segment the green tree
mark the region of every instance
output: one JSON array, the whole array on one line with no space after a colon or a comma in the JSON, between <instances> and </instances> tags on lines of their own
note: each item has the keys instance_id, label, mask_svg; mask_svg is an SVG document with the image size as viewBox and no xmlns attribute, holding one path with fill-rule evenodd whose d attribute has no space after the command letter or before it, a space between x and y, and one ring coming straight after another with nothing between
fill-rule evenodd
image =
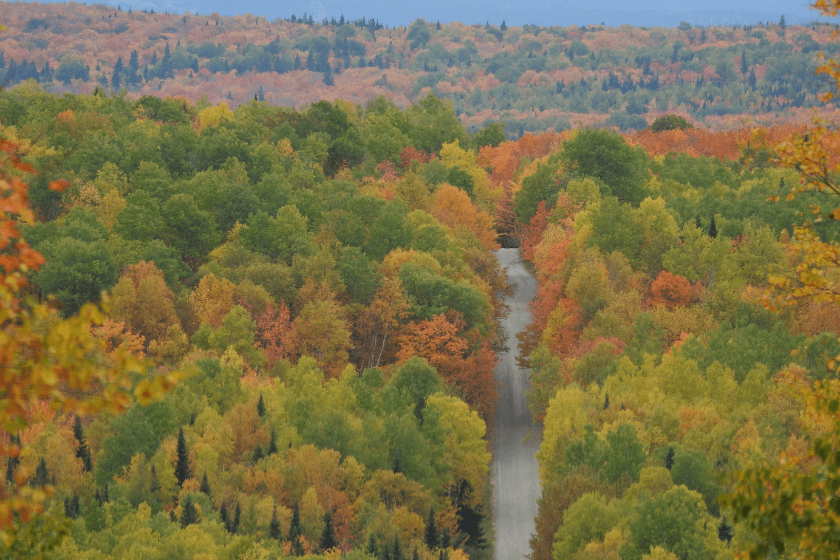
<instances>
[{"instance_id":1,"label":"green tree","mask_svg":"<svg viewBox=\"0 0 840 560\"><path fill-rule=\"evenodd\" d=\"M635 149L628 145L621 136L611 131L587 128L579 131L574 138L565 142L563 151L560 156L565 168L569 171L599 179L609 186L612 194L620 200L637 204L644 198L643 180L645 171L643 165L647 158L642 150Z\"/></svg>"},{"instance_id":2,"label":"green tree","mask_svg":"<svg viewBox=\"0 0 840 560\"><path fill-rule=\"evenodd\" d=\"M199 209L192 196L185 194L175 194L161 207L161 214L164 224L164 240L178 251L184 261L195 271L205 261L208 253L218 244L220 237L216 230L215 220L211 214Z\"/></svg>"},{"instance_id":3,"label":"green tree","mask_svg":"<svg viewBox=\"0 0 840 560\"><path fill-rule=\"evenodd\" d=\"M631 534L630 540L621 547L621 557L630 560L639 560L657 546L687 560L698 560L705 557L706 548L701 521L707 516L702 497L699 493L689 490L683 486L674 486L663 494L650 499L640 501L628 523ZM707 531L715 531L715 525L706 523Z\"/></svg>"},{"instance_id":4,"label":"green tree","mask_svg":"<svg viewBox=\"0 0 840 560\"><path fill-rule=\"evenodd\" d=\"M184 435L183 428L181 428L178 435L176 451L177 455L175 469L175 476L179 486L183 486L183 484L190 476L189 453Z\"/></svg>"},{"instance_id":5,"label":"green tree","mask_svg":"<svg viewBox=\"0 0 840 560\"><path fill-rule=\"evenodd\" d=\"M320 549L325 552L337 547L339 544L336 537L332 519L332 513L328 510L324 516L324 524L319 543Z\"/></svg>"},{"instance_id":6,"label":"green tree","mask_svg":"<svg viewBox=\"0 0 840 560\"><path fill-rule=\"evenodd\" d=\"M649 129L654 132L659 132L669 130L677 130L675 129L683 130L694 127L684 117L669 114L659 117L650 125Z\"/></svg>"}]
</instances>

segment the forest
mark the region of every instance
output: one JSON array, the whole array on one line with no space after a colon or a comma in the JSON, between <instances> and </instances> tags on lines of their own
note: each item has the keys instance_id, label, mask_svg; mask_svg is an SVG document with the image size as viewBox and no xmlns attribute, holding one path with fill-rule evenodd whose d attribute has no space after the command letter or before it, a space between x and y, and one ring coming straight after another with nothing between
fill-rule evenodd
<instances>
[{"instance_id":1,"label":"forest","mask_svg":"<svg viewBox=\"0 0 840 560\"><path fill-rule=\"evenodd\" d=\"M103 5L4 3L5 34L0 35L0 81L16 84L33 78L51 93L90 93L97 89L128 92L135 99L145 95L205 98L212 104L227 103L231 108L254 99L297 108L322 100L347 100L365 106L379 95L390 96L402 110L429 93L448 101L471 134L494 122L506 122L509 140L530 133L599 125L641 131L663 114L678 113L697 125L719 130L746 126L808 122L815 107L827 115L836 113L836 105L820 103L819 95L831 89L831 80L815 73L821 52L830 58L838 53L833 24L787 25L784 20L740 26L693 27L686 23L676 28L607 27L602 25L509 27L502 21L473 26L418 20L405 27L385 28L374 18L346 22L342 15L316 22L310 15L272 21L248 14L228 18L213 14L176 14L122 10Z\"/></svg>"},{"instance_id":2,"label":"forest","mask_svg":"<svg viewBox=\"0 0 840 560\"><path fill-rule=\"evenodd\" d=\"M481 560L493 557L489 442L497 397L493 374L499 349L516 346L531 375L529 406L543 428L539 460L543 493L531 546L533 560L608 558L655 560L761 558L837 558L839 472L840 257L837 206L840 136L833 121L790 121L729 127L687 109L662 116L642 110L644 125L623 127L609 116L572 129L542 119L538 134L514 129L491 111L470 116L450 93L427 85L408 95L340 98L339 92L296 105L251 92L235 101L166 90L182 82L146 65L141 72L132 57L103 84L78 76L61 92L47 72L0 90L0 380L0 454L6 471L0 497L0 557L78 559L346 557L357 560ZM39 5L12 5L0 43L8 67L24 34L71 32L80 15L104 12L87 25L99 37L132 37L148 20L226 29L251 24L267 37L294 31L302 43L345 28L349 64L334 75L335 84L391 32L414 57L387 64L444 66L422 56L457 28L426 23L392 31L370 21L324 23L123 12L76 5L61 18L34 18ZM783 79L802 85L801 106L818 105L813 52L786 42L795 33L810 35L824 53L833 53L827 30L770 25L728 30L746 44L813 58ZM518 340L506 339L499 326L511 289L492 251L517 246L539 282L530 326ZM559 48L519 49L525 35L549 39L538 29L478 28L499 43L498 55L526 60L571 56L595 76L610 47L561 49L571 30L549 31ZM660 43L685 35L670 71L729 46L701 47L721 30L661 29ZM206 64L235 64L251 50L215 46L183 56L202 66L173 72L215 75ZM656 57L635 63L643 82L666 76ZM293 51L324 54L328 65L274 74L333 72L335 50ZM583 81L577 93L639 95ZM586 31L579 44L615 33L654 33L621 28ZM445 66L452 77L484 60L477 56ZM285 34L276 40L271 64L291 55ZM756 89L757 106L791 99ZM161 52L170 61L192 48L176 44ZM756 86L768 87L769 66L756 73ZM166 37L146 40L143 57ZM820 74L837 79L837 65ZM44 38L44 56L57 46Z\"/></svg>"}]
</instances>

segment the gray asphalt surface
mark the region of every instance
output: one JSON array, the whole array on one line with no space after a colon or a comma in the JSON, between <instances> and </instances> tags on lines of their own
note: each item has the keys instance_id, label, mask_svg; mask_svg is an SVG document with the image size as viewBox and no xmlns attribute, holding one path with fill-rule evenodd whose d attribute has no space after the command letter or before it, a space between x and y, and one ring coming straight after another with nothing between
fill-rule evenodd
<instances>
[{"instance_id":1,"label":"gray asphalt surface","mask_svg":"<svg viewBox=\"0 0 840 560\"><path fill-rule=\"evenodd\" d=\"M507 300L511 312L501 323L508 337L508 351L500 355L500 362L495 371L499 394L499 401L494 424L492 469L493 487L495 542L495 560L520 560L530 554L529 541L535 526L534 519L537 513L537 501L541 494L538 476L538 466L535 454L540 444L540 429L533 421L524 397L530 385L529 371L517 367L518 341L515 336L531 322L531 316L528 304L536 295L536 279L522 266L519 249L501 249L495 253L500 265L507 270L509 280L516 290L513 298Z\"/></svg>"}]
</instances>

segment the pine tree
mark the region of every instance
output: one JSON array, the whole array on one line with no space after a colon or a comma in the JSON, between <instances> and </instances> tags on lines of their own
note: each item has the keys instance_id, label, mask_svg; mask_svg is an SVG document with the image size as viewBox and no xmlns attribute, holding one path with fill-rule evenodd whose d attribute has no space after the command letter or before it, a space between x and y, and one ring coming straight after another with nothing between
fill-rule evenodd
<instances>
[{"instance_id":1,"label":"pine tree","mask_svg":"<svg viewBox=\"0 0 840 560\"><path fill-rule=\"evenodd\" d=\"M15 470L19 463L19 457L17 456L7 458L6 481L10 483L14 483L14 474ZM12 435L10 438L10 446L17 446L19 449L21 443L18 435Z\"/></svg>"},{"instance_id":2,"label":"pine tree","mask_svg":"<svg viewBox=\"0 0 840 560\"><path fill-rule=\"evenodd\" d=\"M779 21L779 26L783 32L785 30L787 26L786 21L784 15L782 15Z\"/></svg>"},{"instance_id":3,"label":"pine tree","mask_svg":"<svg viewBox=\"0 0 840 560\"><path fill-rule=\"evenodd\" d=\"M375 558L379 556L379 550L377 541L374 534L370 533L367 544L366 551L369 556L375 557Z\"/></svg>"},{"instance_id":4,"label":"pine tree","mask_svg":"<svg viewBox=\"0 0 840 560\"><path fill-rule=\"evenodd\" d=\"M669 449L666 455L664 461L664 467L670 471L674 464L674 455L675 455L673 447L669 447Z\"/></svg>"},{"instance_id":5,"label":"pine tree","mask_svg":"<svg viewBox=\"0 0 840 560\"><path fill-rule=\"evenodd\" d=\"M219 512L220 518L224 527L226 531L231 532L231 522L227 508L226 503L222 502Z\"/></svg>"},{"instance_id":6,"label":"pine tree","mask_svg":"<svg viewBox=\"0 0 840 560\"><path fill-rule=\"evenodd\" d=\"M428 514L425 531L425 542L429 549L434 549L438 543L438 538L434 507L431 507Z\"/></svg>"},{"instance_id":7,"label":"pine tree","mask_svg":"<svg viewBox=\"0 0 840 560\"><path fill-rule=\"evenodd\" d=\"M260 393L259 398L257 405L257 413L260 419L264 417L266 410L262 393ZM260 93L262 90L262 86L260 86Z\"/></svg>"},{"instance_id":8,"label":"pine tree","mask_svg":"<svg viewBox=\"0 0 840 560\"><path fill-rule=\"evenodd\" d=\"M260 460L264 458L265 455L260 445L257 445L254 451L253 456L253 461L256 465Z\"/></svg>"},{"instance_id":9,"label":"pine tree","mask_svg":"<svg viewBox=\"0 0 840 560\"><path fill-rule=\"evenodd\" d=\"M444 527L439 540L439 546L445 549L451 547L451 537L450 532L448 527Z\"/></svg>"},{"instance_id":10,"label":"pine tree","mask_svg":"<svg viewBox=\"0 0 840 560\"><path fill-rule=\"evenodd\" d=\"M300 518L299 505L296 499L293 508L292 517L290 523L288 540L291 542L294 556L303 556L303 548L300 539L302 534Z\"/></svg>"},{"instance_id":11,"label":"pine tree","mask_svg":"<svg viewBox=\"0 0 840 560\"><path fill-rule=\"evenodd\" d=\"M733 528L731 525L727 524L725 516L721 520L721 522L718 528L718 536L720 540L725 542L729 545L734 535L733 532Z\"/></svg>"},{"instance_id":12,"label":"pine tree","mask_svg":"<svg viewBox=\"0 0 840 560\"><path fill-rule=\"evenodd\" d=\"M272 428L270 436L270 440L267 452L267 455L272 455L277 453L278 449L276 443L276 436L274 428Z\"/></svg>"},{"instance_id":13,"label":"pine tree","mask_svg":"<svg viewBox=\"0 0 840 560\"><path fill-rule=\"evenodd\" d=\"M177 460L175 468L175 475L179 486L183 486L183 483L190 477L189 460L188 451L182 427L179 431L177 443Z\"/></svg>"},{"instance_id":14,"label":"pine tree","mask_svg":"<svg viewBox=\"0 0 840 560\"><path fill-rule=\"evenodd\" d=\"M282 536L280 524L277 515L277 509L275 504L273 511L271 520L269 526L269 537L273 539L280 540Z\"/></svg>"},{"instance_id":15,"label":"pine tree","mask_svg":"<svg viewBox=\"0 0 840 560\"><path fill-rule=\"evenodd\" d=\"M233 520L231 526L230 533L235 534L237 533L240 524L241 510L240 504L237 502Z\"/></svg>"},{"instance_id":16,"label":"pine tree","mask_svg":"<svg viewBox=\"0 0 840 560\"><path fill-rule=\"evenodd\" d=\"M34 477L30 481L30 485L38 487L47 485L51 482L48 469L46 463L45 459L42 457L36 469Z\"/></svg>"},{"instance_id":17,"label":"pine tree","mask_svg":"<svg viewBox=\"0 0 840 560\"><path fill-rule=\"evenodd\" d=\"M114 89L119 90L120 89L121 79L120 73L122 72L124 67L121 57L119 56L114 68L111 82Z\"/></svg>"},{"instance_id":18,"label":"pine tree","mask_svg":"<svg viewBox=\"0 0 840 560\"><path fill-rule=\"evenodd\" d=\"M76 452L76 457L82 460L84 471L89 473L92 469L92 463L89 449L87 445L83 427L80 418L76 417L73 428L74 436L78 444Z\"/></svg>"},{"instance_id":19,"label":"pine tree","mask_svg":"<svg viewBox=\"0 0 840 560\"><path fill-rule=\"evenodd\" d=\"M184 502L182 507L181 524L182 527L186 527L189 525L197 523L198 519L198 514L196 509L189 496L187 496Z\"/></svg>"},{"instance_id":20,"label":"pine tree","mask_svg":"<svg viewBox=\"0 0 840 560\"><path fill-rule=\"evenodd\" d=\"M714 215L711 219L709 227L709 237L713 239L715 239L716 238L718 233L716 225Z\"/></svg>"},{"instance_id":21,"label":"pine tree","mask_svg":"<svg viewBox=\"0 0 840 560\"><path fill-rule=\"evenodd\" d=\"M319 543L320 549L325 552L331 549L338 547L339 544L336 538L335 532L332 519L332 513L328 510L324 516L324 526Z\"/></svg>"},{"instance_id":22,"label":"pine tree","mask_svg":"<svg viewBox=\"0 0 840 560\"><path fill-rule=\"evenodd\" d=\"M205 469L203 476L199 491L210 497L211 493L209 484L206 470Z\"/></svg>"},{"instance_id":23,"label":"pine tree","mask_svg":"<svg viewBox=\"0 0 840 560\"><path fill-rule=\"evenodd\" d=\"M398 534L394 540L393 546L391 552L392 560L405 560L405 559L402 553Z\"/></svg>"},{"instance_id":24,"label":"pine tree","mask_svg":"<svg viewBox=\"0 0 840 560\"><path fill-rule=\"evenodd\" d=\"M503 31L503 32L507 30L507 26L505 21L504 19L502 23L500 26L500 30Z\"/></svg>"}]
</instances>

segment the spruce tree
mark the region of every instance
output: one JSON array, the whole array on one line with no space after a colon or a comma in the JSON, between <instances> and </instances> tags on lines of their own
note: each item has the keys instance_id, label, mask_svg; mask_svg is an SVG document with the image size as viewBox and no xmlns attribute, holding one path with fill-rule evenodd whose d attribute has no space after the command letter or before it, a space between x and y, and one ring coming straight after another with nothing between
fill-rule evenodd
<instances>
[{"instance_id":1,"label":"spruce tree","mask_svg":"<svg viewBox=\"0 0 840 560\"><path fill-rule=\"evenodd\" d=\"M186 527L189 525L197 523L198 519L198 514L197 510L188 495L185 499L182 509L181 522L181 527Z\"/></svg>"},{"instance_id":2,"label":"spruce tree","mask_svg":"<svg viewBox=\"0 0 840 560\"><path fill-rule=\"evenodd\" d=\"M375 557L379 557L379 550L377 541L374 534L370 533L367 544L366 551L369 556Z\"/></svg>"},{"instance_id":3,"label":"spruce tree","mask_svg":"<svg viewBox=\"0 0 840 560\"><path fill-rule=\"evenodd\" d=\"M391 552L392 560L405 560L405 559L402 553L398 534L397 536L396 534Z\"/></svg>"},{"instance_id":4,"label":"spruce tree","mask_svg":"<svg viewBox=\"0 0 840 560\"><path fill-rule=\"evenodd\" d=\"M177 459L175 469L175 474L179 487L182 487L184 482L188 479L190 475L188 451L182 427L179 431L177 443Z\"/></svg>"},{"instance_id":5,"label":"spruce tree","mask_svg":"<svg viewBox=\"0 0 840 560\"><path fill-rule=\"evenodd\" d=\"M210 497L211 493L206 470L205 469L200 487L199 491Z\"/></svg>"},{"instance_id":6,"label":"spruce tree","mask_svg":"<svg viewBox=\"0 0 840 560\"><path fill-rule=\"evenodd\" d=\"M226 531L231 532L231 522L227 508L226 503L222 502L221 506L219 511L220 519Z\"/></svg>"},{"instance_id":7,"label":"spruce tree","mask_svg":"<svg viewBox=\"0 0 840 560\"><path fill-rule=\"evenodd\" d=\"M296 499L293 508L292 517L290 523L288 540L291 542L293 554L297 556L303 555L303 549L302 544L300 541L300 537L302 533L301 527L299 505Z\"/></svg>"},{"instance_id":8,"label":"spruce tree","mask_svg":"<svg viewBox=\"0 0 840 560\"><path fill-rule=\"evenodd\" d=\"M338 546L338 542L336 538L335 532L332 520L332 515L330 511L327 511L324 516L324 526L319 543L320 549L325 552Z\"/></svg>"},{"instance_id":9,"label":"spruce tree","mask_svg":"<svg viewBox=\"0 0 840 560\"><path fill-rule=\"evenodd\" d=\"M273 509L272 517L269 526L269 537L273 539L280 540L282 536L280 524L277 515L277 510L276 505Z\"/></svg>"},{"instance_id":10,"label":"spruce tree","mask_svg":"<svg viewBox=\"0 0 840 560\"><path fill-rule=\"evenodd\" d=\"M39 463L36 469L34 477L30 480L30 484L34 486L44 486L50 483L49 471L48 470L45 459L41 458Z\"/></svg>"},{"instance_id":11,"label":"spruce tree","mask_svg":"<svg viewBox=\"0 0 840 560\"><path fill-rule=\"evenodd\" d=\"M431 507L428 514L425 531L425 542L429 549L433 549L437 547L438 541L438 535L437 531L434 507Z\"/></svg>"},{"instance_id":12,"label":"spruce tree","mask_svg":"<svg viewBox=\"0 0 840 560\"><path fill-rule=\"evenodd\" d=\"M230 532L233 534L237 534L240 523L241 510L240 504L237 502L233 520L231 524L231 528Z\"/></svg>"},{"instance_id":13,"label":"spruce tree","mask_svg":"<svg viewBox=\"0 0 840 560\"><path fill-rule=\"evenodd\" d=\"M92 463L89 449L87 445L83 427L80 418L76 417L73 429L74 436L78 444L76 451L76 457L82 460L84 471L89 473L92 469Z\"/></svg>"},{"instance_id":14,"label":"spruce tree","mask_svg":"<svg viewBox=\"0 0 840 560\"><path fill-rule=\"evenodd\" d=\"M17 456L7 458L6 482L14 483L14 473L16 468L19 463L19 457ZM12 435L10 439L10 446L16 446L20 449L20 439L18 435Z\"/></svg>"},{"instance_id":15,"label":"spruce tree","mask_svg":"<svg viewBox=\"0 0 840 560\"><path fill-rule=\"evenodd\" d=\"M260 393L259 398L257 405L257 413L260 418L263 418L265 414L266 410L262 393ZM257 99L255 96L255 100Z\"/></svg>"},{"instance_id":16,"label":"spruce tree","mask_svg":"<svg viewBox=\"0 0 840 560\"><path fill-rule=\"evenodd\" d=\"M664 459L664 467L670 471L674 464L674 457L675 453L673 447L669 447L669 449Z\"/></svg>"},{"instance_id":17,"label":"spruce tree","mask_svg":"<svg viewBox=\"0 0 840 560\"><path fill-rule=\"evenodd\" d=\"M712 216L709 227L709 237L713 239L715 239L716 238L718 233L716 224L714 216Z\"/></svg>"},{"instance_id":18,"label":"spruce tree","mask_svg":"<svg viewBox=\"0 0 840 560\"><path fill-rule=\"evenodd\" d=\"M278 449L276 443L276 436L275 431L272 427L270 438L269 447L268 445L267 455L272 455L277 453Z\"/></svg>"},{"instance_id":19,"label":"spruce tree","mask_svg":"<svg viewBox=\"0 0 840 560\"><path fill-rule=\"evenodd\" d=\"M253 456L253 460L255 464L259 462L259 460L263 459L264 457L265 456L261 446L257 445L254 451Z\"/></svg>"}]
</instances>

